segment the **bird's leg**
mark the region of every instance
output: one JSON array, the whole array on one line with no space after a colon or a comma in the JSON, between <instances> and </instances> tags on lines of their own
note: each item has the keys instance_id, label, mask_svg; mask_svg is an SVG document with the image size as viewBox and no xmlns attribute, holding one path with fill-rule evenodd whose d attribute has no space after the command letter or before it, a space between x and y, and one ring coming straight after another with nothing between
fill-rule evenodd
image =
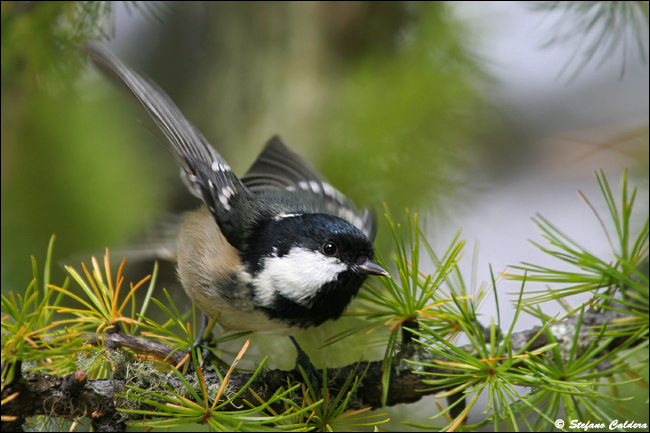
<instances>
[{"instance_id":1,"label":"bird's leg","mask_svg":"<svg viewBox=\"0 0 650 433\"><path fill-rule=\"evenodd\" d=\"M207 328L209 324L209 320L208 316L204 313L202 313L203 318L202 325L201 329L196 339L193 344L192 349L196 349L200 346L205 342L209 342L209 339L204 339L204 336L206 332Z\"/></svg>"},{"instance_id":2,"label":"bird's leg","mask_svg":"<svg viewBox=\"0 0 650 433\"><path fill-rule=\"evenodd\" d=\"M322 373L315 367L306 353L299 345L293 336L289 336L297 351L296 364L295 370L299 378L302 377L299 366L301 367L310 383L311 387L315 392L315 396L317 400L321 398L321 392L320 387L322 380Z\"/></svg>"},{"instance_id":3,"label":"bird's leg","mask_svg":"<svg viewBox=\"0 0 650 433\"><path fill-rule=\"evenodd\" d=\"M189 350L196 350L205 343L210 343L210 337L204 338L207 329L210 322L209 316L202 312L203 318L202 324L200 332L197 337L192 346ZM204 365L211 355L211 351L205 346L201 353Z\"/></svg>"}]
</instances>

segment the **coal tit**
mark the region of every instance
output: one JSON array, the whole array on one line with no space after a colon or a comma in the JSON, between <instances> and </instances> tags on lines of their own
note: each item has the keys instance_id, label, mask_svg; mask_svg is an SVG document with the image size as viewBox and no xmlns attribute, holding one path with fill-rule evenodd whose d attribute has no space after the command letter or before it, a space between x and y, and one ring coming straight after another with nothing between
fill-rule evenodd
<instances>
[{"instance_id":1,"label":"coal tit","mask_svg":"<svg viewBox=\"0 0 650 433\"><path fill-rule=\"evenodd\" d=\"M203 201L204 206L186 215L180 229L176 254L178 276L184 289L192 300L207 316L215 317L224 330L248 330L258 333L293 335L331 319L339 318L369 275L389 276L388 272L374 261L373 243L377 226L371 212L358 213L345 196L329 184L278 137L271 138L248 172L240 179L234 175L228 164L208 143L201 133L188 122L166 94L153 83L134 72L105 48L94 43L86 46L91 60L101 69L124 84L139 101L169 141L171 151L181 168L181 175L191 193Z\"/></svg>"}]
</instances>

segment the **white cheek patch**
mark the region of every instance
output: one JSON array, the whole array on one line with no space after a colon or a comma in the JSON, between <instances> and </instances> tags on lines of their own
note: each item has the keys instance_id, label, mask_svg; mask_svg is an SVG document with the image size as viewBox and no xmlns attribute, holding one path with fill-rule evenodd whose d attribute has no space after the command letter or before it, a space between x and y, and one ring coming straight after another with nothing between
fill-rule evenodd
<instances>
[{"instance_id":1,"label":"white cheek patch","mask_svg":"<svg viewBox=\"0 0 650 433\"><path fill-rule=\"evenodd\" d=\"M272 305L276 292L300 305L309 306L312 299L323 285L337 279L339 274L347 269L346 265L334 257L328 257L317 251L294 247L287 254L281 257L274 255L264 259L263 270L253 279L253 283L256 288L255 293L256 300L259 305L268 307Z\"/></svg>"}]
</instances>

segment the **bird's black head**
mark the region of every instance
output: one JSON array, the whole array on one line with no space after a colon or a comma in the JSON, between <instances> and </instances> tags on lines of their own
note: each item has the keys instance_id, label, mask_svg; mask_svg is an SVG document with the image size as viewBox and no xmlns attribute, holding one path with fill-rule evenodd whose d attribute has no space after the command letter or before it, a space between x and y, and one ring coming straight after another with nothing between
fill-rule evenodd
<instances>
[{"instance_id":1,"label":"bird's black head","mask_svg":"<svg viewBox=\"0 0 650 433\"><path fill-rule=\"evenodd\" d=\"M284 320L290 324L304 327L317 326L327 320L338 318L358 291L368 275L388 275L387 271L373 261L374 250L371 242L361 230L344 220L330 214L282 214L257 229L256 235L248 244L248 249L242 257L250 275L257 306L273 318Z\"/></svg>"}]
</instances>

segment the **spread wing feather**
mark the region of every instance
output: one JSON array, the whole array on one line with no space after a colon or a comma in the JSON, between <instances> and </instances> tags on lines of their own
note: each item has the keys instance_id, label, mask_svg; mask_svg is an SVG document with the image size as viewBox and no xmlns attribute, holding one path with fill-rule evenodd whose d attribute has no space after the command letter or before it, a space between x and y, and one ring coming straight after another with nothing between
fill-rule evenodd
<instances>
[{"instance_id":1,"label":"spread wing feather","mask_svg":"<svg viewBox=\"0 0 650 433\"><path fill-rule=\"evenodd\" d=\"M372 242L376 233L376 222L373 214L367 208L361 215L348 199L339 191L327 182L299 155L288 147L279 136L274 136L266 144L262 152L241 181L254 193L270 189L282 189L296 192L300 191L307 192L319 197L322 207L321 211L341 218L356 226L365 233Z\"/></svg>"},{"instance_id":2,"label":"spread wing feather","mask_svg":"<svg viewBox=\"0 0 650 433\"><path fill-rule=\"evenodd\" d=\"M182 174L190 191L204 201L211 211L227 240L235 247L241 244L243 235L242 211L250 212L254 207L251 193L233 173L226 161L211 147L201 133L189 123L168 96L154 83L139 75L123 63L107 49L99 44L89 43L86 48L90 58L98 67L110 77L119 80L141 104L172 145L169 148L182 169Z\"/></svg>"}]
</instances>

